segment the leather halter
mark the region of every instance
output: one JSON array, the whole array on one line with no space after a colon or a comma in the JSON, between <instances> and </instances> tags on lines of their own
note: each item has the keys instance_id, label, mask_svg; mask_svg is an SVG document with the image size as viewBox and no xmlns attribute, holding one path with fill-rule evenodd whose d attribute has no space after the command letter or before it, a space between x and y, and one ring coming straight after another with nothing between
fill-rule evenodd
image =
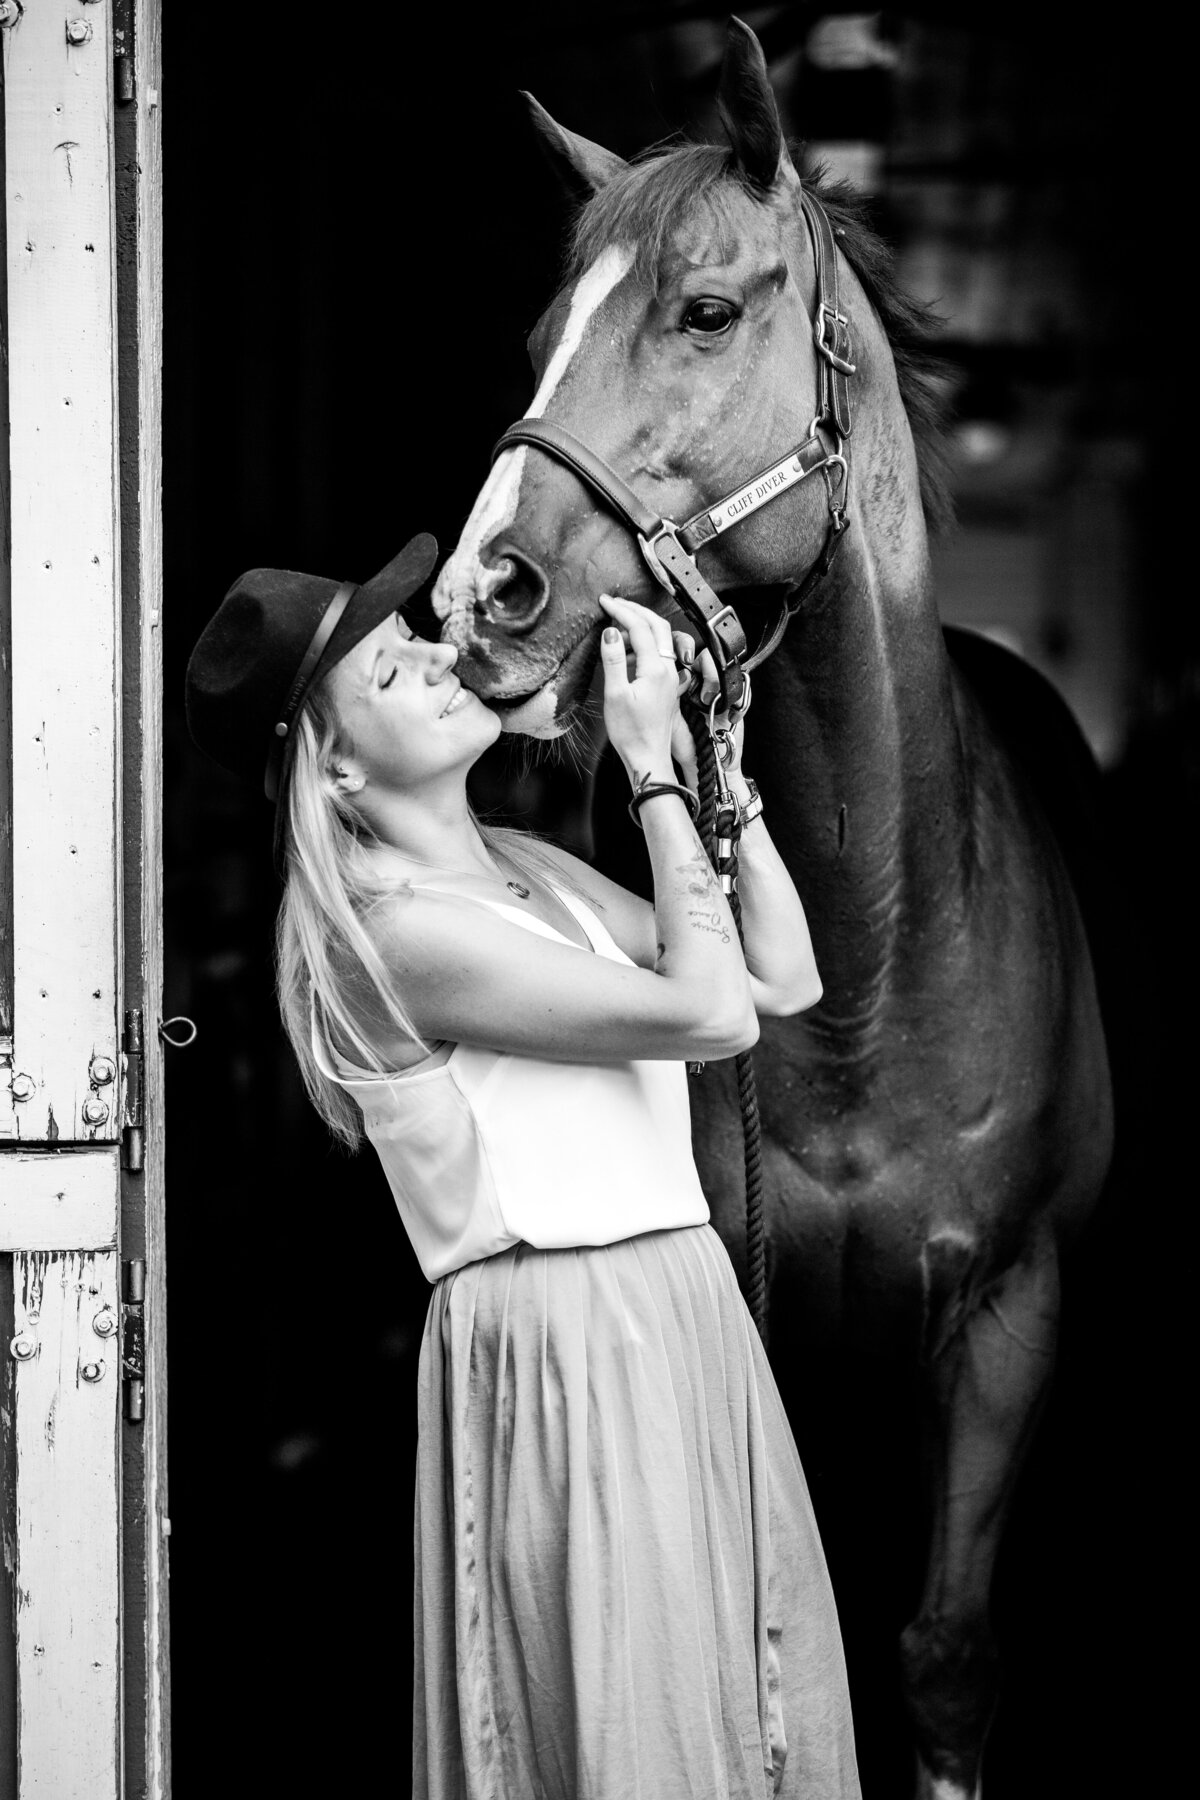
<instances>
[{"instance_id":1,"label":"leather halter","mask_svg":"<svg viewBox=\"0 0 1200 1800\"><path fill-rule=\"evenodd\" d=\"M839 307L836 241L827 214L816 199L802 191L801 205L814 250L816 302L813 323L818 373L817 409L807 439L736 489L679 525L648 508L615 470L565 427L541 418L524 418L508 428L495 446L492 459L520 445L534 446L572 470L636 536L642 553L655 579L676 601L697 629L716 666L725 709L742 707L749 672L775 650L791 618L831 566L848 524L848 466L844 449L853 429L848 380L855 372L848 320ZM829 522L823 549L802 581L788 589L782 615L751 656L738 614L704 581L694 553L741 520L819 470L827 486Z\"/></svg>"}]
</instances>

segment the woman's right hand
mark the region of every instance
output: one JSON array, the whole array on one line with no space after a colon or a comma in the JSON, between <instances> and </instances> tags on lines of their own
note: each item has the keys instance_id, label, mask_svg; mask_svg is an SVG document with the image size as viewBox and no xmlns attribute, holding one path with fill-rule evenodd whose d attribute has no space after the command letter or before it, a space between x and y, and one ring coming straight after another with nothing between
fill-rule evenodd
<instances>
[{"instance_id":1,"label":"woman's right hand","mask_svg":"<svg viewBox=\"0 0 1200 1800\"><path fill-rule=\"evenodd\" d=\"M672 731L677 712L678 674L674 642L668 623L640 604L602 594L599 601L613 623L602 633L601 652L604 681L604 717L608 735L634 782L648 776L667 781L674 780L671 751ZM632 653L632 680L626 659Z\"/></svg>"}]
</instances>

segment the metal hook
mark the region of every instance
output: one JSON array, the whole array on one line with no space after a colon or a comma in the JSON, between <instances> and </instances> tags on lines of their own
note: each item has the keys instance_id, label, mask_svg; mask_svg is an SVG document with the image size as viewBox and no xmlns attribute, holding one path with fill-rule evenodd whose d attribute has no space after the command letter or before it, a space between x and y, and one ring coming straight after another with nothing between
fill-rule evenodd
<instances>
[{"instance_id":1,"label":"metal hook","mask_svg":"<svg viewBox=\"0 0 1200 1800\"><path fill-rule=\"evenodd\" d=\"M194 1021L184 1015L175 1015L168 1019L160 1022L157 1029L160 1040L168 1046L182 1049L190 1046L196 1040L198 1029ZM172 1027L183 1027L183 1033L179 1036L172 1035Z\"/></svg>"},{"instance_id":2,"label":"metal hook","mask_svg":"<svg viewBox=\"0 0 1200 1800\"><path fill-rule=\"evenodd\" d=\"M734 751L731 729L722 726L713 733L713 741L717 756L723 768L727 769L732 763Z\"/></svg>"},{"instance_id":3,"label":"metal hook","mask_svg":"<svg viewBox=\"0 0 1200 1800\"><path fill-rule=\"evenodd\" d=\"M709 706L708 717L708 730L715 743L719 736L727 737L737 726L749 711L752 699L752 690L749 670L743 669L743 689L741 703L729 709L727 725L718 729L715 724L717 710L720 704L721 696L718 691Z\"/></svg>"}]
</instances>

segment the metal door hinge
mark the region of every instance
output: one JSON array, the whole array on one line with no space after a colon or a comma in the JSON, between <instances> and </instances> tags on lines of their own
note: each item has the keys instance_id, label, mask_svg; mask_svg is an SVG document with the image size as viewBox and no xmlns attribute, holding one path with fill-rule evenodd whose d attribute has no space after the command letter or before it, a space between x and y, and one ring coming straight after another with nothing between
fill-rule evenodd
<instances>
[{"instance_id":1,"label":"metal door hinge","mask_svg":"<svg viewBox=\"0 0 1200 1800\"><path fill-rule=\"evenodd\" d=\"M125 1416L129 1421L140 1422L144 1416L145 1386L145 1321L144 1317L145 1263L143 1259L130 1259L123 1263L123 1281L121 1367L125 1399Z\"/></svg>"},{"instance_id":2,"label":"metal door hinge","mask_svg":"<svg viewBox=\"0 0 1200 1800\"><path fill-rule=\"evenodd\" d=\"M118 105L126 105L134 99L136 91L134 53L134 18L131 0L114 0L113 15L113 69L115 98Z\"/></svg>"},{"instance_id":3,"label":"metal door hinge","mask_svg":"<svg viewBox=\"0 0 1200 1800\"><path fill-rule=\"evenodd\" d=\"M144 1158L144 1093L143 1018L140 1008L125 1011L121 1058L122 1072L122 1164L132 1172L142 1171Z\"/></svg>"},{"instance_id":4,"label":"metal door hinge","mask_svg":"<svg viewBox=\"0 0 1200 1800\"><path fill-rule=\"evenodd\" d=\"M13 1093L14 1072L13 1065L14 1042L10 1035L0 1035L0 1139L15 1136L16 1122L13 1103L20 1095L20 1091Z\"/></svg>"}]
</instances>

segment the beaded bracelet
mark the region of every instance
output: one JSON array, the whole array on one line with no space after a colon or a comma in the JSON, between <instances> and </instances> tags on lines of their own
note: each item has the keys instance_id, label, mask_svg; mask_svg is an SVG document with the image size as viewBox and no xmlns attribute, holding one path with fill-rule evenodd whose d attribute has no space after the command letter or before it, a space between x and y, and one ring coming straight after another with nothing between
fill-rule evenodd
<instances>
[{"instance_id":1,"label":"beaded bracelet","mask_svg":"<svg viewBox=\"0 0 1200 1800\"><path fill-rule=\"evenodd\" d=\"M692 790L681 784L652 781L644 777L635 787L628 806L629 815L639 827L643 829L638 810L646 800L661 794L675 794L684 801L693 822L698 818L700 807L699 799Z\"/></svg>"}]
</instances>

